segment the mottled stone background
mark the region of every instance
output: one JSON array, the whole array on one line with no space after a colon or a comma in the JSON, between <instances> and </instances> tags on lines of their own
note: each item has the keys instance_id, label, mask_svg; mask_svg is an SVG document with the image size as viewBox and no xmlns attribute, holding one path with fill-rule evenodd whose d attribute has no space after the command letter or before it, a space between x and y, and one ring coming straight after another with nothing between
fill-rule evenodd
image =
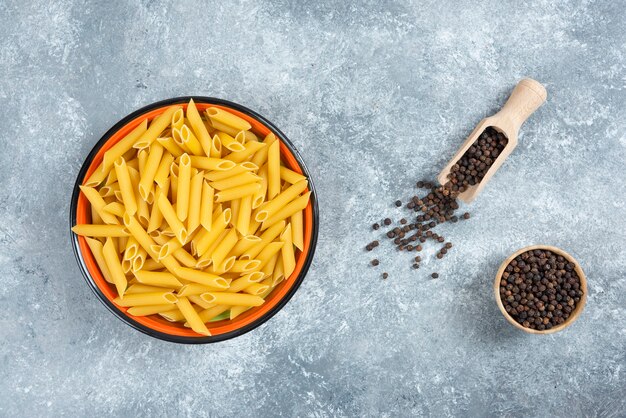
<instances>
[{"instance_id":1,"label":"mottled stone background","mask_svg":"<svg viewBox=\"0 0 626 418\"><path fill-rule=\"evenodd\" d=\"M367 1L238 1L197 3L162 1L114 2L0 0L0 416L415 416L626 416L626 5L625 1ZM320 237L311 271L292 301L267 324L235 340L208 346L184 346L154 340L126 326L103 307L83 282L70 247L68 217L71 189L83 160L99 137L123 116L155 100L190 94L214 96L242 103L268 117L286 133L304 155L320 194ZM444 232L457 245L442 262L428 261L415 273L406 257L381 244L379 269L371 268L363 245L375 237L369 226L383 214L400 215L390 202L411 195L414 181L435 175L478 121L500 107L519 78L532 76L547 86L548 102L523 126L518 147L470 209L474 218ZM492 294L492 279L501 261L518 247L536 243L559 245L579 259L589 278L589 305L574 326L554 336L529 336L510 327L499 313ZM390 272L388 281L380 280L382 270ZM427 277L438 270L439 280Z\"/></svg>"}]
</instances>

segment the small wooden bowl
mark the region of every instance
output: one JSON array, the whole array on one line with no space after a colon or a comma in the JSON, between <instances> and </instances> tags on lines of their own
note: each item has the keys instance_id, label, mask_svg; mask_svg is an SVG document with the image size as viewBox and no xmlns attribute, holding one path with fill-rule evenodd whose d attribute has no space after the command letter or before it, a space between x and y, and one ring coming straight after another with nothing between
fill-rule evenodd
<instances>
[{"instance_id":1,"label":"small wooden bowl","mask_svg":"<svg viewBox=\"0 0 626 418\"><path fill-rule=\"evenodd\" d=\"M526 247L520 249L504 260L497 273L494 284L494 291L497 305L508 322L517 328L532 334L550 334L564 329L573 323L579 317L585 306L587 297L587 283L585 274L577 261L569 254L563 250L553 246L545 245L534 245ZM547 330L538 330L524 327L513 318L505 309L500 296L500 283L505 269L513 259L521 254L535 249L546 250L562 256L569 262L573 263L575 267L574 269L580 280L580 284L583 295L573 311L566 321L559 325Z\"/></svg>"}]
</instances>

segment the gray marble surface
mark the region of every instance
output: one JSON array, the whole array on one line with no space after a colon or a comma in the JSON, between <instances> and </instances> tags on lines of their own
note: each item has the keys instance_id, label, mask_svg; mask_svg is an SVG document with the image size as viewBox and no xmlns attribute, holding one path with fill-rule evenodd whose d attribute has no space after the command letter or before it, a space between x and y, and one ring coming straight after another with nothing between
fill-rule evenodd
<instances>
[{"instance_id":1,"label":"gray marble surface","mask_svg":"<svg viewBox=\"0 0 626 418\"><path fill-rule=\"evenodd\" d=\"M626 416L626 3L622 0L554 2L485 1L361 2L248 1L191 3L166 1L112 2L1 0L0 6L0 416L514 416ZM219 97L242 103L274 121L299 148L314 176L320 197L320 238L311 271L292 301L268 323L239 338L215 345L183 346L155 340L131 329L111 315L92 294L78 271L69 242L68 211L72 187L81 163L100 136L122 117L147 103L187 93ZM410 270L408 258L384 245L379 248L380 268L371 268L363 246L376 236L368 227L382 215L399 216L391 201L413 194L413 181L434 176L480 119L498 110L519 78L531 76L546 84L549 99L522 128L519 146L470 208L474 218L444 232L457 245L443 261L427 261L418 272ZM578 258L589 278L589 304L580 319L566 331L550 336L529 336L510 327L499 313L490 288L499 263L518 247L536 243L559 245ZM392 275L386 282L379 278L383 269ZM438 281L428 277L432 270L440 273Z\"/></svg>"}]
</instances>

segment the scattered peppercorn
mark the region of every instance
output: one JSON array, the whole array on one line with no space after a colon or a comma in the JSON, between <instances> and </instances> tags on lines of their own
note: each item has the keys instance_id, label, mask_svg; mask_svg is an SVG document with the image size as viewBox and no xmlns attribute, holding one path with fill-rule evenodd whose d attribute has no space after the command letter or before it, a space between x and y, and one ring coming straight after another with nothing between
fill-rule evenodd
<instances>
[{"instance_id":1,"label":"scattered peppercorn","mask_svg":"<svg viewBox=\"0 0 626 418\"><path fill-rule=\"evenodd\" d=\"M399 200L398 199L395 203L395 206L398 207L402 206L402 202Z\"/></svg>"},{"instance_id":2,"label":"scattered peppercorn","mask_svg":"<svg viewBox=\"0 0 626 418\"><path fill-rule=\"evenodd\" d=\"M382 274L382 278L384 279L387 279L389 276L387 272L385 272Z\"/></svg>"},{"instance_id":3,"label":"scattered peppercorn","mask_svg":"<svg viewBox=\"0 0 626 418\"><path fill-rule=\"evenodd\" d=\"M438 273L435 272L431 274L431 276L434 280L435 279L439 277Z\"/></svg>"},{"instance_id":4,"label":"scattered peppercorn","mask_svg":"<svg viewBox=\"0 0 626 418\"><path fill-rule=\"evenodd\" d=\"M372 227L374 231L375 230L377 230L381 227L380 226L378 223L374 223Z\"/></svg>"},{"instance_id":5,"label":"scattered peppercorn","mask_svg":"<svg viewBox=\"0 0 626 418\"><path fill-rule=\"evenodd\" d=\"M463 214L463 219L468 220L466 219L470 219L470 213L467 212Z\"/></svg>"},{"instance_id":6,"label":"scattered peppercorn","mask_svg":"<svg viewBox=\"0 0 626 418\"><path fill-rule=\"evenodd\" d=\"M373 266L377 266L379 265L379 261L378 259L374 259L371 261L371 265Z\"/></svg>"},{"instance_id":7,"label":"scattered peppercorn","mask_svg":"<svg viewBox=\"0 0 626 418\"><path fill-rule=\"evenodd\" d=\"M390 225L392 222L390 218L385 218L383 222L385 223L383 224L387 226Z\"/></svg>"}]
</instances>

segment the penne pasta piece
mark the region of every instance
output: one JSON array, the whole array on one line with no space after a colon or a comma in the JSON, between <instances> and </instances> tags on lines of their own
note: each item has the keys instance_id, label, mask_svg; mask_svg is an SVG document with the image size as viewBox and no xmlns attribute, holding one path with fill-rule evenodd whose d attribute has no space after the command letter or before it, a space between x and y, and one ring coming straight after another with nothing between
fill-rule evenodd
<instances>
[{"instance_id":1,"label":"penne pasta piece","mask_svg":"<svg viewBox=\"0 0 626 418\"><path fill-rule=\"evenodd\" d=\"M163 155L163 147L158 143L153 143L150 148L150 151L146 159L145 165L140 172L141 176L138 187L141 198L147 200L150 191L153 187L153 183Z\"/></svg>"},{"instance_id":2,"label":"penne pasta piece","mask_svg":"<svg viewBox=\"0 0 626 418\"><path fill-rule=\"evenodd\" d=\"M182 125L181 129L173 128L172 131L172 137L177 145L183 149L194 155L204 155L202 148L198 140L195 136L187 126L188 125Z\"/></svg>"},{"instance_id":3,"label":"penne pasta piece","mask_svg":"<svg viewBox=\"0 0 626 418\"><path fill-rule=\"evenodd\" d=\"M127 241L125 246L124 247L124 251L123 260L131 260L135 258L138 252L139 246L135 238L131 236Z\"/></svg>"},{"instance_id":4,"label":"penne pasta piece","mask_svg":"<svg viewBox=\"0 0 626 418\"><path fill-rule=\"evenodd\" d=\"M261 270L265 278L271 277L274 271L276 265L279 259L280 258L278 253L277 253L269 259L269 260Z\"/></svg>"},{"instance_id":5,"label":"penne pasta piece","mask_svg":"<svg viewBox=\"0 0 626 418\"><path fill-rule=\"evenodd\" d=\"M191 170L190 159L187 154L184 154L180 157L178 179L178 187L176 205L176 213L178 218L181 222L186 220L188 215L189 200L191 176Z\"/></svg>"},{"instance_id":6,"label":"penne pasta piece","mask_svg":"<svg viewBox=\"0 0 626 418\"><path fill-rule=\"evenodd\" d=\"M280 145L279 141L275 141L269 146L268 153L267 161L268 169L268 200L272 200L277 195L280 193Z\"/></svg>"},{"instance_id":7,"label":"penne pasta piece","mask_svg":"<svg viewBox=\"0 0 626 418\"><path fill-rule=\"evenodd\" d=\"M203 180L200 207L200 224L208 231L210 231L212 227L213 209L214 194L214 190L209 184L206 180Z\"/></svg>"},{"instance_id":8,"label":"penne pasta piece","mask_svg":"<svg viewBox=\"0 0 626 418\"><path fill-rule=\"evenodd\" d=\"M261 230L263 230L289 217L298 212L303 210L308 205L311 192L308 192L303 195L295 199L273 215L262 223Z\"/></svg>"},{"instance_id":9,"label":"penne pasta piece","mask_svg":"<svg viewBox=\"0 0 626 418\"><path fill-rule=\"evenodd\" d=\"M237 130L250 130L252 125L244 119L237 116L225 110L215 107L209 107L206 111L207 116L211 119L212 122L215 121L220 123L231 127Z\"/></svg>"},{"instance_id":10,"label":"penne pasta piece","mask_svg":"<svg viewBox=\"0 0 626 418\"><path fill-rule=\"evenodd\" d=\"M197 260L183 248L181 248L174 251L173 256L185 266L187 267L191 267L192 268L196 266Z\"/></svg>"},{"instance_id":11,"label":"penne pasta piece","mask_svg":"<svg viewBox=\"0 0 626 418\"><path fill-rule=\"evenodd\" d=\"M105 280L109 283L114 284L112 276L107 266L103 253L103 244L98 240L86 237L85 238L93 256Z\"/></svg>"},{"instance_id":12,"label":"penne pasta piece","mask_svg":"<svg viewBox=\"0 0 626 418\"><path fill-rule=\"evenodd\" d=\"M136 141L146 132L148 124L147 118L145 119L127 135L107 151L105 153L103 159L102 168L105 172L110 170L116 160L117 160L130 150L131 150Z\"/></svg>"},{"instance_id":13,"label":"penne pasta piece","mask_svg":"<svg viewBox=\"0 0 626 418\"><path fill-rule=\"evenodd\" d=\"M92 224L79 224L71 228L73 232L78 235L92 237L122 237L129 236L129 231L122 225L114 225Z\"/></svg>"},{"instance_id":14,"label":"penne pasta piece","mask_svg":"<svg viewBox=\"0 0 626 418\"><path fill-rule=\"evenodd\" d=\"M219 138L216 134L213 134L211 141L211 149L209 155L209 157L214 158L221 158L222 152L221 140Z\"/></svg>"},{"instance_id":15,"label":"penne pasta piece","mask_svg":"<svg viewBox=\"0 0 626 418\"><path fill-rule=\"evenodd\" d=\"M150 209L147 201L139 197L137 204L137 211L136 215L142 227L147 228L149 223L150 217Z\"/></svg>"},{"instance_id":16,"label":"penne pasta piece","mask_svg":"<svg viewBox=\"0 0 626 418\"><path fill-rule=\"evenodd\" d=\"M201 299L199 295L191 295L187 297L191 303L198 305L199 309L205 310L213 307L217 304L207 303Z\"/></svg>"},{"instance_id":17,"label":"penne pasta piece","mask_svg":"<svg viewBox=\"0 0 626 418\"><path fill-rule=\"evenodd\" d=\"M263 279L264 275L262 272L252 272L232 281L228 290L228 292L236 293L241 291L246 288L252 284L257 283ZM205 292L210 292L214 290L208 290Z\"/></svg>"},{"instance_id":18,"label":"penne pasta piece","mask_svg":"<svg viewBox=\"0 0 626 418\"><path fill-rule=\"evenodd\" d=\"M237 259L233 256L229 256L222 261L222 262L218 264L214 264L210 265L208 271L214 274L221 275L225 273L230 271L234 264Z\"/></svg>"},{"instance_id":19,"label":"penne pasta piece","mask_svg":"<svg viewBox=\"0 0 626 418\"><path fill-rule=\"evenodd\" d=\"M272 242L265 247L257 256L256 258L261 261L260 269L262 269L269 261L271 257L272 257L280 251L285 244L282 242Z\"/></svg>"},{"instance_id":20,"label":"penne pasta piece","mask_svg":"<svg viewBox=\"0 0 626 418\"><path fill-rule=\"evenodd\" d=\"M236 230L233 227L219 243L211 255L212 262L214 266L219 266L226 258L228 254L232 249L237 242L238 239Z\"/></svg>"},{"instance_id":21,"label":"penne pasta piece","mask_svg":"<svg viewBox=\"0 0 626 418\"><path fill-rule=\"evenodd\" d=\"M276 137L273 133L269 133L265 138L263 142L266 146L260 149L254 155L251 161L253 163L259 167L263 166L267 162L267 158L269 147L276 141Z\"/></svg>"},{"instance_id":22,"label":"penne pasta piece","mask_svg":"<svg viewBox=\"0 0 626 418\"><path fill-rule=\"evenodd\" d=\"M212 171L208 172L205 176L209 181L217 181L225 179L246 172L257 171L259 167L250 162L245 162L236 165L232 168L228 170L222 171Z\"/></svg>"},{"instance_id":23,"label":"penne pasta piece","mask_svg":"<svg viewBox=\"0 0 626 418\"><path fill-rule=\"evenodd\" d=\"M207 336L211 335L209 331L206 327L204 323L200 318L198 314L189 301L186 297L179 297L176 303L177 306L194 332L203 335Z\"/></svg>"},{"instance_id":24,"label":"penne pasta piece","mask_svg":"<svg viewBox=\"0 0 626 418\"><path fill-rule=\"evenodd\" d=\"M241 314L247 311L252 308L249 306L234 306L230 308L229 319L232 320L239 316Z\"/></svg>"},{"instance_id":25,"label":"penne pasta piece","mask_svg":"<svg viewBox=\"0 0 626 418\"><path fill-rule=\"evenodd\" d=\"M238 218L240 203L240 199L235 199L230 202L231 215L232 213L230 224L234 227L236 227L237 222Z\"/></svg>"},{"instance_id":26,"label":"penne pasta piece","mask_svg":"<svg viewBox=\"0 0 626 418\"><path fill-rule=\"evenodd\" d=\"M184 116L184 112L182 108L180 108L173 113L171 119L171 129L179 129L183 126L185 118Z\"/></svg>"},{"instance_id":27,"label":"penne pasta piece","mask_svg":"<svg viewBox=\"0 0 626 418\"><path fill-rule=\"evenodd\" d=\"M261 189L261 184L257 182L255 183L251 183L240 186L225 189L215 193L215 202L221 202L230 201L242 198L242 197L254 194Z\"/></svg>"},{"instance_id":28,"label":"penne pasta piece","mask_svg":"<svg viewBox=\"0 0 626 418\"><path fill-rule=\"evenodd\" d=\"M202 196L204 177L204 171L200 171L192 177L190 184L188 217L187 220L187 230L189 234L193 233L200 225L201 217L201 212Z\"/></svg>"},{"instance_id":29,"label":"penne pasta piece","mask_svg":"<svg viewBox=\"0 0 626 418\"><path fill-rule=\"evenodd\" d=\"M198 239L195 245L196 251L201 256L205 254L211 245L226 228L226 226L230 223L231 215L231 211L229 207L222 212L217 214L212 221L212 226L211 230Z\"/></svg>"},{"instance_id":30,"label":"penne pasta piece","mask_svg":"<svg viewBox=\"0 0 626 418\"><path fill-rule=\"evenodd\" d=\"M172 206L165 196L162 194L158 197L157 203L162 214L164 218L168 224L172 229L178 240L183 244L187 241L188 234L184 226L180 220L177 216Z\"/></svg>"},{"instance_id":31,"label":"penne pasta piece","mask_svg":"<svg viewBox=\"0 0 626 418\"><path fill-rule=\"evenodd\" d=\"M291 274L295 269L296 263L293 245L293 237L291 228L291 224L288 224L286 228L281 232L280 237L281 241L285 243L284 244L281 250L281 254L284 277L289 278Z\"/></svg>"},{"instance_id":32,"label":"penne pasta piece","mask_svg":"<svg viewBox=\"0 0 626 418\"><path fill-rule=\"evenodd\" d=\"M132 182L130 177L129 170L124 159L121 157L115 161L114 165L118 181L123 202L127 213L134 215L137 211L137 203Z\"/></svg>"},{"instance_id":33,"label":"penne pasta piece","mask_svg":"<svg viewBox=\"0 0 626 418\"><path fill-rule=\"evenodd\" d=\"M215 181L210 183L211 187L218 190L223 190L252 183L261 181L262 178L251 172L247 171L240 174L221 180Z\"/></svg>"},{"instance_id":34,"label":"penne pasta piece","mask_svg":"<svg viewBox=\"0 0 626 418\"><path fill-rule=\"evenodd\" d=\"M201 321L205 323L210 321L219 315L229 310L231 306L225 305L217 305L205 310L198 313Z\"/></svg>"},{"instance_id":35,"label":"penne pasta piece","mask_svg":"<svg viewBox=\"0 0 626 418\"><path fill-rule=\"evenodd\" d=\"M174 156L168 152L164 152L154 177L154 182L156 182L159 187L164 187L166 183L169 183L169 179L168 179L170 167L174 161Z\"/></svg>"},{"instance_id":36,"label":"penne pasta piece","mask_svg":"<svg viewBox=\"0 0 626 418\"><path fill-rule=\"evenodd\" d=\"M225 157L225 160L229 160L235 163L240 163L246 160L250 157L256 153L261 149L267 146L265 143L259 142L251 141L244 144L244 150L232 153Z\"/></svg>"},{"instance_id":37,"label":"penne pasta piece","mask_svg":"<svg viewBox=\"0 0 626 418\"><path fill-rule=\"evenodd\" d=\"M246 236L249 234L249 228L251 215L252 195L244 196L240 201L237 221L236 228L240 233L241 235Z\"/></svg>"},{"instance_id":38,"label":"penne pasta piece","mask_svg":"<svg viewBox=\"0 0 626 418\"><path fill-rule=\"evenodd\" d=\"M153 119L148 128L137 140L134 144L132 148L142 149L150 146L153 141L157 139L164 129L170 125L172 115L182 107L178 106L171 106L161 114Z\"/></svg>"},{"instance_id":39,"label":"penne pasta piece","mask_svg":"<svg viewBox=\"0 0 626 418\"><path fill-rule=\"evenodd\" d=\"M162 259L174 254L173 253L178 249L182 248L183 244L175 237L174 237L161 246L158 252L158 259Z\"/></svg>"},{"instance_id":40,"label":"penne pasta piece","mask_svg":"<svg viewBox=\"0 0 626 418\"><path fill-rule=\"evenodd\" d=\"M200 144L205 155L210 155L211 145L211 136L207 130L197 109L193 100L191 98L188 104L186 113L191 127Z\"/></svg>"},{"instance_id":41,"label":"penne pasta piece","mask_svg":"<svg viewBox=\"0 0 626 418\"><path fill-rule=\"evenodd\" d=\"M135 316L147 316L157 314L164 312L169 312L178 309L176 304L160 304L158 305L154 305L138 306L130 307L127 311L128 314Z\"/></svg>"},{"instance_id":42,"label":"penne pasta piece","mask_svg":"<svg viewBox=\"0 0 626 418\"><path fill-rule=\"evenodd\" d=\"M103 257L107 267L111 275L111 278L119 295L123 295L126 289L127 285L126 277L121 265L116 248L111 238L109 236L103 246Z\"/></svg>"},{"instance_id":43,"label":"penne pasta piece","mask_svg":"<svg viewBox=\"0 0 626 418\"><path fill-rule=\"evenodd\" d=\"M277 223L271 227L266 230L260 237L260 241L249 248L242 253L241 258L251 259L256 258L256 256L284 230L286 224L285 220Z\"/></svg>"},{"instance_id":44,"label":"penne pasta piece","mask_svg":"<svg viewBox=\"0 0 626 418\"><path fill-rule=\"evenodd\" d=\"M169 288L179 288L184 285L172 274L168 272L139 271L138 271L134 273L139 283L153 286Z\"/></svg>"},{"instance_id":45,"label":"penne pasta piece","mask_svg":"<svg viewBox=\"0 0 626 418\"><path fill-rule=\"evenodd\" d=\"M219 276L190 268L182 267L177 268L175 273L177 277L194 282L221 289L227 289L229 285L227 281L223 278Z\"/></svg>"},{"instance_id":46,"label":"penne pasta piece","mask_svg":"<svg viewBox=\"0 0 626 418\"><path fill-rule=\"evenodd\" d=\"M252 209L256 209L260 207L265 201L267 193L268 178L267 171L267 165L263 165L258 171L258 175L261 179L261 189L252 195L252 200L251 205Z\"/></svg>"},{"instance_id":47,"label":"penne pasta piece","mask_svg":"<svg viewBox=\"0 0 626 418\"><path fill-rule=\"evenodd\" d=\"M216 292L203 293L200 297L207 303L217 303L218 305L253 306L259 306L263 304L264 300L257 296L238 293Z\"/></svg>"},{"instance_id":48,"label":"penne pasta piece","mask_svg":"<svg viewBox=\"0 0 626 418\"><path fill-rule=\"evenodd\" d=\"M290 225L292 226L293 244L302 252L304 247L303 220L303 211L299 211L290 216Z\"/></svg>"},{"instance_id":49,"label":"penne pasta piece","mask_svg":"<svg viewBox=\"0 0 626 418\"><path fill-rule=\"evenodd\" d=\"M255 235L247 235L242 237L231 251L229 255L233 256L238 257L243 254L246 250L250 248L257 243L261 242L261 238Z\"/></svg>"},{"instance_id":50,"label":"penne pasta piece","mask_svg":"<svg viewBox=\"0 0 626 418\"><path fill-rule=\"evenodd\" d=\"M156 142L163 146L165 150L167 150L173 157L177 158L181 156L185 151L180 147L177 144L171 136L166 136L168 137L163 137L157 138Z\"/></svg>"},{"instance_id":51,"label":"penne pasta piece","mask_svg":"<svg viewBox=\"0 0 626 418\"><path fill-rule=\"evenodd\" d=\"M143 248L139 248L138 254L137 255L132 261L132 271L135 272L141 270L146 261L147 253Z\"/></svg>"},{"instance_id":52,"label":"penne pasta piece","mask_svg":"<svg viewBox=\"0 0 626 418\"><path fill-rule=\"evenodd\" d=\"M100 185L108 177L109 171L104 169L102 162L87 179L83 184L83 186L88 187L95 187Z\"/></svg>"},{"instance_id":53,"label":"penne pasta piece","mask_svg":"<svg viewBox=\"0 0 626 418\"><path fill-rule=\"evenodd\" d=\"M148 157L148 149L143 149L138 151L137 156L138 166L137 168L139 172L140 177L142 176L145 169L146 162Z\"/></svg>"},{"instance_id":54,"label":"penne pasta piece","mask_svg":"<svg viewBox=\"0 0 626 418\"><path fill-rule=\"evenodd\" d=\"M142 306L164 304L175 304L178 298L171 292L160 291L162 292L158 292L138 293L126 295L122 298L118 297L114 299L114 302L121 307Z\"/></svg>"},{"instance_id":55,"label":"penne pasta piece","mask_svg":"<svg viewBox=\"0 0 626 418\"><path fill-rule=\"evenodd\" d=\"M283 259L279 257L275 266L272 273L272 282L271 287L275 286L282 281L285 277L284 270Z\"/></svg>"},{"instance_id":56,"label":"penne pasta piece","mask_svg":"<svg viewBox=\"0 0 626 418\"><path fill-rule=\"evenodd\" d=\"M223 171L227 171L233 169L237 165L235 162L224 159L207 157L197 156L191 156L191 166L199 169L206 170Z\"/></svg>"},{"instance_id":57,"label":"penne pasta piece","mask_svg":"<svg viewBox=\"0 0 626 418\"><path fill-rule=\"evenodd\" d=\"M177 295L186 297L195 295L199 295L203 293L215 291L220 291L219 288L212 287L197 283L190 283L185 285L178 290ZM201 302L205 303L204 301Z\"/></svg>"},{"instance_id":58,"label":"penne pasta piece","mask_svg":"<svg viewBox=\"0 0 626 418\"><path fill-rule=\"evenodd\" d=\"M120 254L122 254L125 250L127 243L129 237L117 237L116 239L117 245L117 249Z\"/></svg>"},{"instance_id":59,"label":"penne pasta piece","mask_svg":"<svg viewBox=\"0 0 626 418\"><path fill-rule=\"evenodd\" d=\"M150 233L157 230L163 222L163 216L159 208L158 203L158 199L160 195L167 196L169 188L169 179L167 179L164 184L163 187L159 186L156 187L155 201L152 206L151 211L149 222L147 228L147 232Z\"/></svg>"},{"instance_id":60,"label":"penne pasta piece","mask_svg":"<svg viewBox=\"0 0 626 418\"><path fill-rule=\"evenodd\" d=\"M286 206L295 199L308 187L308 180L303 180L291 186L271 200L264 206L256 211L254 215L257 221L264 222Z\"/></svg>"},{"instance_id":61,"label":"penne pasta piece","mask_svg":"<svg viewBox=\"0 0 626 418\"><path fill-rule=\"evenodd\" d=\"M181 322L185 321L185 317L175 304L173 305L177 308L174 310L164 312L160 312L158 315L170 322Z\"/></svg>"},{"instance_id":62,"label":"penne pasta piece","mask_svg":"<svg viewBox=\"0 0 626 418\"><path fill-rule=\"evenodd\" d=\"M129 286L124 295L131 294L145 293L160 292L173 292L174 289L164 289L163 287L148 285L136 283Z\"/></svg>"},{"instance_id":63,"label":"penne pasta piece","mask_svg":"<svg viewBox=\"0 0 626 418\"><path fill-rule=\"evenodd\" d=\"M149 258L148 260L147 258L142 268L142 270L147 271L159 270L163 268L163 265L162 265L157 261L153 259Z\"/></svg>"},{"instance_id":64,"label":"penne pasta piece","mask_svg":"<svg viewBox=\"0 0 626 418\"><path fill-rule=\"evenodd\" d=\"M218 131L217 134L221 142L222 146L233 152L243 151L245 148L242 142L239 142L243 139L239 136L234 137L224 132Z\"/></svg>"},{"instance_id":65,"label":"penne pasta piece","mask_svg":"<svg viewBox=\"0 0 626 418\"><path fill-rule=\"evenodd\" d=\"M200 257L197 261L196 268L204 269L210 265L212 261L211 256L213 251L221 241L228 233L228 230L223 230L220 234ZM235 256L228 256L231 257Z\"/></svg>"},{"instance_id":66,"label":"penne pasta piece","mask_svg":"<svg viewBox=\"0 0 626 418\"><path fill-rule=\"evenodd\" d=\"M131 214L126 213L123 218L124 224L132 236L137 240L138 244L146 250L148 255L155 260L158 260L157 254L153 251L152 251L151 247L155 244L152 238L148 234L141 226L134 216L129 215Z\"/></svg>"},{"instance_id":67,"label":"penne pasta piece","mask_svg":"<svg viewBox=\"0 0 626 418\"><path fill-rule=\"evenodd\" d=\"M107 224L119 225L120 222L118 220L114 215L104 210L107 204L102 197L95 188L90 187L80 186L80 189L90 203L93 211L99 216L100 220ZM92 215L92 222L96 224L96 220L94 220Z\"/></svg>"},{"instance_id":68,"label":"penne pasta piece","mask_svg":"<svg viewBox=\"0 0 626 418\"><path fill-rule=\"evenodd\" d=\"M109 185L104 186L99 190L99 194L104 198L111 197L115 196L115 192L120 190L119 189L119 184L116 182ZM114 170L111 172L115 172Z\"/></svg>"},{"instance_id":69,"label":"penne pasta piece","mask_svg":"<svg viewBox=\"0 0 626 418\"><path fill-rule=\"evenodd\" d=\"M306 177L298 173L283 166L281 166L280 169L280 178L286 182L292 184L294 184L307 179L306 178Z\"/></svg>"},{"instance_id":70,"label":"penne pasta piece","mask_svg":"<svg viewBox=\"0 0 626 418\"><path fill-rule=\"evenodd\" d=\"M268 290L270 286L266 284L260 283L253 283L244 289L243 292L248 294L257 296L261 294L262 294Z\"/></svg>"}]
</instances>

